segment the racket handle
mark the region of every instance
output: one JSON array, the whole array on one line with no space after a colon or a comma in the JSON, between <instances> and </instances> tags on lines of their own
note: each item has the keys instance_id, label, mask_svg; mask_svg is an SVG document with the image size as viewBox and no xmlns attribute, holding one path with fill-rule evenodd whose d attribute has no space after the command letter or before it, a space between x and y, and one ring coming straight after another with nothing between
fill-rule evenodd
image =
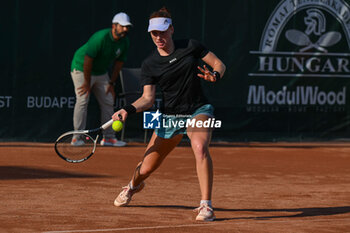
<instances>
[{"instance_id":1,"label":"racket handle","mask_svg":"<svg viewBox=\"0 0 350 233\"><path fill-rule=\"evenodd\" d=\"M110 120L101 126L102 129L104 130L110 127L113 123L113 119Z\"/></svg>"}]
</instances>

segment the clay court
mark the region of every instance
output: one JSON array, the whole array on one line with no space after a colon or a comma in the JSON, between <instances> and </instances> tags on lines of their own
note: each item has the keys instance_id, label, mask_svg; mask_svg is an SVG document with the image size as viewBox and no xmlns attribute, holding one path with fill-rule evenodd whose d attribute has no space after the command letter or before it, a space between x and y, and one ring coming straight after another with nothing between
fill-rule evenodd
<instances>
[{"instance_id":1,"label":"clay court","mask_svg":"<svg viewBox=\"0 0 350 233\"><path fill-rule=\"evenodd\" d=\"M98 147L95 155L85 162L78 164L67 163L56 155L52 144L34 143L0 143L0 173L1 185L0 232L46 232L50 233L101 232L159 232L163 233L206 232L350 232L350 143L252 143L212 144L211 152L214 163L214 180L213 203L218 220L206 223L193 221L196 215L193 211L199 204L200 194L194 165L195 161L190 148L185 145L177 147L168 157L160 168L147 180L145 189L133 197L130 207L117 208L113 206L114 199L124 185L128 183L133 171L145 148L143 144L133 144L123 148L114 148Z\"/></svg>"}]
</instances>

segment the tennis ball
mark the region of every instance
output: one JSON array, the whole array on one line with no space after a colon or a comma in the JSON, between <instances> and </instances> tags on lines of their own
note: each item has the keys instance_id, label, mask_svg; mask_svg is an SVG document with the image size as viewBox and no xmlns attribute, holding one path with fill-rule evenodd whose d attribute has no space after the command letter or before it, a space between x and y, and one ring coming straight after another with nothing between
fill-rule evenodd
<instances>
[{"instance_id":1,"label":"tennis ball","mask_svg":"<svg viewBox=\"0 0 350 233\"><path fill-rule=\"evenodd\" d=\"M118 121L114 121L112 125L113 130L117 132L121 131L123 127L123 123L121 121L117 120Z\"/></svg>"}]
</instances>

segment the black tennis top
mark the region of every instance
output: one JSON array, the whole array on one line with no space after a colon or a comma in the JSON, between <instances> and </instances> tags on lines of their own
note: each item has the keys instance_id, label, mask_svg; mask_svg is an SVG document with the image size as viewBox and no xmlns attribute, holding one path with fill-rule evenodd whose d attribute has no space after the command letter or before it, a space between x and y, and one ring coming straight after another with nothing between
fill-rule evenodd
<instances>
[{"instance_id":1,"label":"black tennis top","mask_svg":"<svg viewBox=\"0 0 350 233\"><path fill-rule=\"evenodd\" d=\"M163 95L163 104L161 112L167 114L191 114L198 108L208 102L203 94L201 84L201 79L196 75L200 72L197 67L201 58L202 58L208 54L208 49L196 40L191 39L189 40L175 40L174 42L175 48L173 53L168 56L161 56L157 50L157 49L153 52L143 61L141 70L142 74L142 78L141 82L142 86L147 85L158 85Z\"/></svg>"}]
</instances>

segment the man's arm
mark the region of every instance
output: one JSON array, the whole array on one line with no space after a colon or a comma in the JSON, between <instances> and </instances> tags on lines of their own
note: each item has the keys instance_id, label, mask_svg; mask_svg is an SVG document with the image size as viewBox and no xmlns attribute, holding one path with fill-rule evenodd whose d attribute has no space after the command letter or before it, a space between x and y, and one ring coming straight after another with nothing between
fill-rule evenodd
<instances>
[{"instance_id":1,"label":"man's arm","mask_svg":"<svg viewBox=\"0 0 350 233\"><path fill-rule=\"evenodd\" d=\"M114 86L116 82L119 75L119 73L122 68L125 62L116 60L113 66L113 70L112 73L107 90L106 89L106 94L108 94L110 92L113 96L114 100L116 98L115 89L114 91Z\"/></svg>"},{"instance_id":2,"label":"man's arm","mask_svg":"<svg viewBox=\"0 0 350 233\"><path fill-rule=\"evenodd\" d=\"M114 64L112 73L110 81L111 84L115 84L117 80L117 78L124 64L124 63L125 62L116 60Z\"/></svg>"},{"instance_id":3,"label":"man's arm","mask_svg":"<svg viewBox=\"0 0 350 233\"><path fill-rule=\"evenodd\" d=\"M84 82L82 86L78 88L78 93L79 95L83 95L85 94L89 95L90 91L91 75L93 63L93 58L92 58L87 55L85 55L84 60L83 70L84 76Z\"/></svg>"}]
</instances>

